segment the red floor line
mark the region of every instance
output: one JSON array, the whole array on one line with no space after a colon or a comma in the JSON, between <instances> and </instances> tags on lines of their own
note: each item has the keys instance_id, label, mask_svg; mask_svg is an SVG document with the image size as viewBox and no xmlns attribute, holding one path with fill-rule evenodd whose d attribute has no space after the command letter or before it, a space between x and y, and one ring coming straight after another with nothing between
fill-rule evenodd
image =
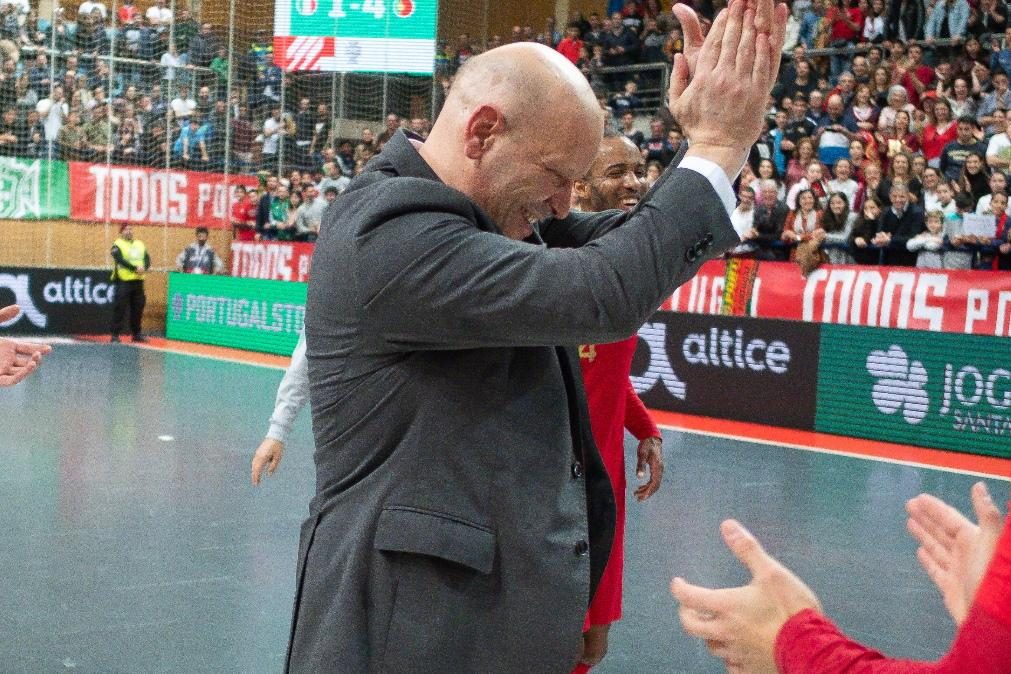
<instances>
[{"instance_id":1,"label":"red floor line","mask_svg":"<svg viewBox=\"0 0 1011 674\"><path fill-rule=\"evenodd\" d=\"M1007 479L1011 476L1011 459L986 456L877 441L735 421L688 415L656 410L650 410L657 423L687 430L731 435L769 442L796 445L817 449L956 470L960 470L990 475Z\"/></svg>"}]
</instances>

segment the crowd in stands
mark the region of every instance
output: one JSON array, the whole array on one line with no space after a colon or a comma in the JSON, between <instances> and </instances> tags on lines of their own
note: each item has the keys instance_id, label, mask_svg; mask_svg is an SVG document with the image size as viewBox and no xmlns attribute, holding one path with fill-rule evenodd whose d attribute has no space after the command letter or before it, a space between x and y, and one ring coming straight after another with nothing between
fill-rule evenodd
<instances>
[{"instance_id":1,"label":"crowd in stands","mask_svg":"<svg viewBox=\"0 0 1011 674\"><path fill-rule=\"evenodd\" d=\"M1011 164L1007 114L1010 107L1011 34L1005 0L795 0L791 5L782 71L769 103L767 132L758 140L740 183L740 204L733 219L745 241L734 253L778 260L800 255L820 261L1005 269L1011 267L1011 228L1006 226L1007 172ZM367 128L355 139L336 138L327 87L326 101L274 63L269 31L258 32L242 53L227 54L221 25L199 21L188 7L155 0L143 10L129 0L110 8L96 0L56 10L47 21L25 0L0 0L0 155L177 167L186 169L270 174L289 193L279 201L306 201L303 183L311 182L324 199L323 181L353 177L402 122L391 114L381 134ZM474 54L507 41L533 40L555 48L582 70L596 90L611 125L642 149L651 182L670 163L683 136L655 94L662 91L663 69L683 47L684 37L675 18L658 0L612 0L606 10L585 17L576 11L563 29L549 17L540 32L522 25L479 46L467 34L437 47L435 70L444 91L451 87L454 72ZM724 0L692 0L706 28ZM262 207L254 222L258 235L270 237L284 217L264 218ZM410 119L410 129L424 137L430 121Z\"/></svg>"}]
</instances>

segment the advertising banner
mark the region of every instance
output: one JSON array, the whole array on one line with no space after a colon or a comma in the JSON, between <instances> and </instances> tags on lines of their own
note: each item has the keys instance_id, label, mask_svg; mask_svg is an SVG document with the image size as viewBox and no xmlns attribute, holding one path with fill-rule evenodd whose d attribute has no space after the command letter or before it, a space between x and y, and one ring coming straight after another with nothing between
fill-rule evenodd
<instances>
[{"instance_id":1,"label":"advertising banner","mask_svg":"<svg viewBox=\"0 0 1011 674\"><path fill-rule=\"evenodd\" d=\"M66 218L69 214L69 195L68 168L65 162L36 159L34 160L9 157L0 157L0 219L47 219Z\"/></svg>"},{"instance_id":2,"label":"advertising banner","mask_svg":"<svg viewBox=\"0 0 1011 674\"><path fill-rule=\"evenodd\" d=\"M0 267L0 307L18 303L23 313L16 319L0 324L0 334L68 335L81 334L107 334L110 330L115 289L109 280L110 270L18 268Z\"/></svg>"},{"instance_id":3,"label":"advertising banner","mask_svg":"<svg viewBox=\"0 0 1011 674\"><path fill-rule=\"evenodd\" d=\"M815 430L831 433L1011 458L1011 350L1005 338L941 334L927 332L831 326L822 326Z\"/></svg>"},{"instance_id":4,"label":"advertising banner","mask_svg":"<svg viewBox=\"0 0 1011 674\"><path fill-rule=\"evenodd\" d=\"M69 162L69 174L73 188L70 195L70 217L74 219L150 225L166 225L188 227L229 228L234 185L257 186L256 177L176 170L153 169L141 167Z\"/></svg>"},{"instance_id":5,"label":"advertising banner","mask_svg":"<svg viewBox=\"0 0 1011 674\"><path fill-rule=\"evenodd\" d=\"M166 328L167 338L286 355L292 354L303 326L307 287L304 283L177 273L171 273L169 277Z\"/></svg>"},{"instance_id":6,"label":"advertising banner","mask_svg":"<svg viewBox=\"0 0 1011 674\"><path fill-rule=\"evenodd\" d=\"M825 323L1000 336L1011 336L1011 283L1006 273L984 271L919 269L900 267L835 265L818 268L805 279L795 263L760 262L753 278L734 265L728 269L725 261L709 261L693 279L678 289L661 308L690 313L750 315L757 317Z\"/></svg>"},{"instance_id":7,"label":"advertising banner","mask_svg":"<svg viewBox=\"0 0 1011 674\"><path fill-rule=\"evenodd\" d=\"M810 430L814 429L819 335L821 326L796 322L717 316L685 315L659 312L638 331L640 339L632 369L632 382L644 402L653 409L753 422Z\"/></svg>"},{"instance_id":8,"label":"advertising banner","mask_svg":"<svg viewBox=\"0 0 1011 674\"><path fill-rule=\"evenodd\" d=\"M235 277L304 282L308 282L314 245L309 243L269 242L242 242L236 241L231 244L231 276Z\"/></svg>"}]
</instances>

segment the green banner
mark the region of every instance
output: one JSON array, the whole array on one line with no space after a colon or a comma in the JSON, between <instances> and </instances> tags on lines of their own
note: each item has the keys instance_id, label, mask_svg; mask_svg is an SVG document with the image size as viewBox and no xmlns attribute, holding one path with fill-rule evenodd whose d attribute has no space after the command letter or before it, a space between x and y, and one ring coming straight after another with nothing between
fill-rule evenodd
<instances>
[{"instance_id":1,"label":"green banner","mask_svg":"<svg viewBox=\"0 0 1011 674\"><path fill-rule=\"evenodd\" d=\"M281 34L299 36L312 36L344 38L407 39L434 39L436 31L437 2L433 0L321 0L279 0L280 9L286 10L290 23L290 31Z\"/></svg>"},{"instance_id":2,"label":"green banner","mask_svg":"<svg viewBox=\"0 0 1011 674\"><path fill-rule=\"evenodd\" d=\"M67 218L69 214L69 190L68 167L66 162L37 159L36 160L7 157L0 157L0 219L46 219Z\"/></svg>"},{"instance_id":3,"label":"green banner","mask_svg":"<svg viewBox=\"0 0 1011 674\"><path fill-rule=\"evenodd\" d=\"M303 325L307 288L305 283L191 274L173 273L169 275L166 335L171 339L238 348L288 356L293 352Z\"/></svg>"},{"instance_id":4,"label":"green banner","mask_svg":"<svg viewBox=\"0 0 1011 674\"><path fill-rule=\"evenodd\" d=\"M821 335L816 431L1011 458L1011 343L1005 338L823 324Z\"/></svg>"}]
</instances>

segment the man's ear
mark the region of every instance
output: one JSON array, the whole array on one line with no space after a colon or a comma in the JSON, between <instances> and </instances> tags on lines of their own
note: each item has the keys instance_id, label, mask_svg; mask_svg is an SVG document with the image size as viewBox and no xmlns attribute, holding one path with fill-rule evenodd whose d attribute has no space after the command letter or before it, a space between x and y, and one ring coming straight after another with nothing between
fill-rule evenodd
<instances>
[{"instance_id":1,"label":"man's ear","mask_svg":"<svg viewBox=\"0 0 1011 674\"><path fill-rule=\"evenodd\" d=\"M471 114L465 129L465 154L469 159L480 160L491 147L497 134L501 134L505 128L504 119L500 111L489 105L482 105Z\"/></svg>"},{"instance_id":2,"label":"man's ear","mask_svg":"<svg viewBox=\"0 0 1011 674\"><path fill-rule=\"evenodd\" d=\"M590 194L590 185L588 181L581 179L573 182L573 192L579 200L585 200L589 198Z\"/></svg>"}]
</instances>

